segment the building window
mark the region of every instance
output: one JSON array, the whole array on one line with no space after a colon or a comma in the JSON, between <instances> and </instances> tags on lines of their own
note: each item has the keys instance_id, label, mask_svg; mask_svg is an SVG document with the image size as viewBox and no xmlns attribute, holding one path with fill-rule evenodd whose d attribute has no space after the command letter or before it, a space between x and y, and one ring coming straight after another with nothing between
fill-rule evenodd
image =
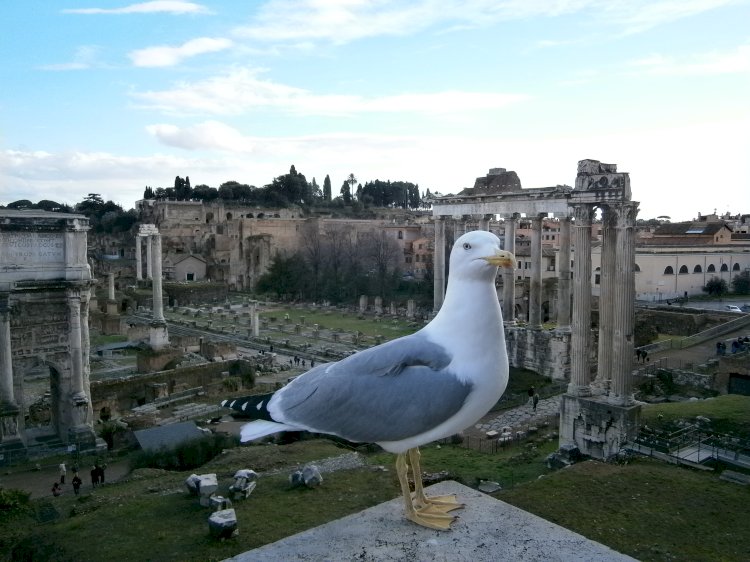
<instances>
[{"instance_id":1,"label":"building window","mask_svg":"<svg viewBox=\"0 0 750 562\"><path fill-rule=\"evenodd\" d=\"M693 273L702 273L702 269L700 265L696 265L694 268Z\"/></svg>"},{"instance_id":2,"label":"building window","mask_svg":"<svg viewBox=\"0 0 750 562\"><path fill-rule=\"evenodd\" d=\"M686 265L682 265L679 270L679 274L686 274L688 273L688 269Z\"/></svg>"},{"instance_id":3,"label":"building window","mask_svg":"<svg viewBox=\"0 0 750 562\"><path fill-rule=\"evenodd\" d=\"M707 272L712 273L710 272L715 272L715 266L713 264L709 264L707 268Z\"/></svg>"},{"instance_id":4,"label":"building window","mask_svg":"<svg viewBox=\"0 0 750 562\"><path fill-rule=\"evenodd\" d=\"M641 270L638 264L636 264L638 263L634 264L634 271L636 272L640 272Z\"/></svg>"},{"instance_id":5,"label":"building window","mask_svg":"<svg viewBox=\"0 0 750 562\"><path fill-rule=\"evenodd\" d=\"M722 264L720 270L722 272L728 272L729 270L729 269L727 264Z\"/></svg>"},{"instance_id":6,"label":"building window","mask_svg":"<svg viewBox=\"0 0 750 562\"><path fill-rule=\"evenodd\" d=\"M398 238L399 240L403 239L403 231L398 231Z\"/></svg>"},{"instance_id":7,"label":"building window","mask_svg":"<svg viewBox=\"0 0 750 562\"><path fill-rule=\"evenodd\" d=\"M732 269L732 271L740 271L740 267L739 263L735 263Z\"/></svg>"},{"instance_id":8,"label":"building window","mask_svg":"<svg viewBox=\"0 0 750 562\"><path fill-rule=\"evenodd\" d=\"M672 267L671 266L667 266L664 271L664 275L673 275L674 273L674 271Z\"/></svg>"},{"instance_id":9,"label":"building window","mask_svg":"<svg viewBox=\"0 0 750 562\"><path fill-rule=\"evenodd\" d=\"M195 277L194 273L187 273L186 276L186 280L188 281L192 281L196 280L193 278Z\"/></svg>"}]
</instances>

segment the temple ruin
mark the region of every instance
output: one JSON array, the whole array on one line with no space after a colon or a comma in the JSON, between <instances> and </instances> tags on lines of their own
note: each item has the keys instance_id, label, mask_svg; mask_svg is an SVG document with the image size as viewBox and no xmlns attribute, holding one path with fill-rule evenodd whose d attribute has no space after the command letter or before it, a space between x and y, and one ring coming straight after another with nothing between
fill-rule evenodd
<instances>
[{"instance_id":1,"label":"temple ruin","mask_svg":"<svg viewBox=\"0 0 750 562\"><path fill-rule=\"evenodd\" d=\"M633 360L635 223L639 204L632 200L628 173L618 173L615 165L592 160L578 162L576 185L521 189L517 177L501 168L490 170L490 174L503 176L497 181L490 178L459 194L433 199L433 215L435 219L434 306L436 311L442 306L445 289L446 221L452 221L457 232L464 232L468 221L478 220L480 229L488 230L496 216L503 219L505 250L515 251L516 227L521 215L531 220L531 271L528 300L529 324L518 328L515 321L515 272L503 271L503 312L509 341L524 340L518 353L528 360L524 365L533 368L534 355L552 352L558 365L565 367L570 381L561 405L560 446L577 446L583 453L599 458L607 458L619 452L621 445L636 434L640 408L632 398L632 366ZM560 247L556 261L559 265L557 285L557 327L550 331L542 328L542 220L550 215L560 220ZM603 224L598 343L598 353L592 353L593 336L591 328L592 286L591 246L593 221L597 210L601 211Z\"/></svg>"}]
</instances>

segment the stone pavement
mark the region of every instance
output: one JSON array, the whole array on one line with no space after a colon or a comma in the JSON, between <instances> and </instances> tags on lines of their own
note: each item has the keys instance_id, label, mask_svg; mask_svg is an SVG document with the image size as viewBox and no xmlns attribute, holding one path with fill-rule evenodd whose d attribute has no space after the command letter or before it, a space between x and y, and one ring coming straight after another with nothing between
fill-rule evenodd
<instances>
[{"instance_id":1,"label":"stone pavement","mask_svg":"<svg viewBox=\"0 0 750 562\"><path fill-rule=\"evenodd\" d=\"M537 405L536 411L533 411L530 401L524 405L498 413L491 413L484 417L474 428L484 432L492 430L500 431L504 427L508 426L514 429L543 421L547 418L559 414L561 395L557 395L546 399L540 399Z\"/></svg>"}]
</instances>

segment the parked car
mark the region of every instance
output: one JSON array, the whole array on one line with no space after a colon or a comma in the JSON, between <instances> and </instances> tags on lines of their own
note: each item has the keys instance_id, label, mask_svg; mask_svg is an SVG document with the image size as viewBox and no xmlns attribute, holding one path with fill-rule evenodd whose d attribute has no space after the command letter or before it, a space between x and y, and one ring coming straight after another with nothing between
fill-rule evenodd
<instances>
[{"instance_id":1,"label":"parked car","mask_svg":"<svg viewBox=\"0 0 750 562\"><path fill-rule=\"evenodd\" d=\"M726 305L725 308L726 311L732 312L736 312L741 313L742 311L739 306L733 305Z\"/></svg>"},{"instance_id":2,"label":"parked car","mask_svg":"<svg viewBox=\"0 0 750 562\"><path fill-rule=\"evenodd\" d=\"M740 308L742 312L750 312L750 305L746 304L745 304L740 307Z\"/></svg>"}]
</instances>

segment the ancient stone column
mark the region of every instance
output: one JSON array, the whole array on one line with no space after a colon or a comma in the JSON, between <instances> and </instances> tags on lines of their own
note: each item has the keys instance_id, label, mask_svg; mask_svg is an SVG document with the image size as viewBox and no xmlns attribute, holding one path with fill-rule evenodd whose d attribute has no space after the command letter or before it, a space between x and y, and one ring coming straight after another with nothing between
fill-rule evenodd
<instances>
[{"instance_id":1,"label":"ancient stone column","mask_svg":"<svg viewBox=\"0 0 750 562\"><path fill-rule=\"evenodd\" d=\"M376 314L382 314L383 310L382 297L378 296L377 295L374 299L374 309Z\"/></svg>"},{"instance_id":2,"label":"ancient stone column","mask_svg":"<svg viewBox=\"0 0 750 562\"><path fill-rule=\"evenodd\" d=\"M574 257L573 303L571 342L571 381L568 387L568 392L573 395L580 396L590 396L590 363L589 359L591 312L591 227L593 215L593 207L587 204L579 204L574 206L575 222L573 229Z\"/></svg>"},{"instance_id":3,"label":"ancient stone column","mask_svg":"<svg viewBox=\"0 0 750 562\"><path fill-rule=\"evenodd\" d=\"M435 241L433 270L434 286L434 312L439 311L443 303L445 291L445 218L441 216L435 217Z\"/></svg>"},{"instance_id":4,"label":"ancient stone column","mask_svg":"<svg viewBox=\"0 0 750 562\"><path fill-rule=\"evenodd\" d=\"M90 373L90 352L89 319L90 299L91 289L86 289L81 291L81 305L80 309L81 315L81 338L82 348L83 380L84 390L89 397L90 395L90 383L89 379Z\"/></svg>"},{"instance_id":5,"label":"ancient stone column","mask_svg":"<svg viewBox=\"0 0 750 562\"><path fill-rule=\"evenodd\" d=\"M490 222L494 215L490 215L486 214L480 217L479 222L478 229L481 230L489 231L490 229Z\"/></svg>"},{"instance_id":6,"label":"ancient stone column","mask_svg":"<svg viewBox=\"0 0 750 562\"><path fill-rule=\"evenodd\" d=\"M503 280L503 317L505 322L511 323L515 322L515 264L512 268L503 268L502 272ZM504 249L515 254L516 227L518 215L514 214L504 219L505 228L504 241Z\"/></svg>"},{"instance_id":7,"label":"ancient stone column","mask_svg":"<svg viewBox=\"0 0 750 562\"><path fill-rule=\"evenodd\" d=\"M163 311L162 282L162 258L161 235L156 233L149 238L153 241L153 262L151 267L151 271L153 275L153 320L159 322L165 322ZM150 243L149 248L152 247Z\"/></svg>"},{"instance_id":8,"label":"ancient stone column","mask_svg":"<svg viewBox=\"0 0 750 562\"><path fill-rule=\"evenodd\" d=\"M115 290L114 273L108 273L108 298L106 308L108 315L117 315L119 311L118 310L117 302L115 298Z\"/></svg>"},{"instance_id":9,"label":"ancient stone column","mask_svg":"<svg viewBox=\"0 0 750 562\"><path fill-rule=\"evenodd\" d=\"M571 221L570 217L565 217L560 220L560 243L558 257L558 294L557 329L564 331L570 331L571 311Z\"/></svg>"},{"instance_id":10,"label":"ancient stone column","mask_svg":"<svg viewBox=\"0 0 750 562\"><path fill-rule=\"evenodd\" d=\"M135 254L136 266L136 281L141 280L143 276L142 273L142 259L141 236L136 234L136 250Z\"/></svg>"},{"instance_id":11,"label":"ancient stone column","mask_svg":"<svg viewBox=\"0 0 750 562\"><path fill-rule=\"evenodd\" d=\"M617 405L629 405L633 403L632 394L632 366L634 351L634 310L635 288L634 266L635 254L635 223L639 205L633 201L620 205L617 225L616 274L618 282L613 287L614 310L613 315L613 374L609 397L610 402Z\"/></svg>"},{"instance_id":12,"label":"ancient stone column","mask_svg":"<svg viewBox=\"0 0 750 562\"><path fill-rule=\"evenodd\" d=\"M152 248L152 244L153 236L146 236L146 247L147 253L146 251L147 278L152 280L153 276L153 269Z\"/></svg>"},{"instance_id":13,"label":"ancient stone column","mask_svg":"<svg viewBox=\"0 0 750 562\"><path fill-rule=\"evenodd\" d=\"M359 312L361 313L365 313L367 309L368 301L368 297L365 295L361 295L359 301Z\"/></svg>"},{"instance_id":14,"label":"ancient stone column","mask_svg":"<svg viewBox=\"0 0 750 562\"><path fill-rule=\"evenodd\" d=\"M5 405L15 405L11 341L9 297L7 293L0 296L0 410Z\"/></svg>"},{"instance_id":15,"label":"ancient stone column","mask_svg":"<svg viewBox=\"0 0 750 562\"><path fill-rule=\"evenodd\" d=\"M542 317L542 243L541 239L542 219L542 215L538 215L532 218L531 249L531 273L529 287L529 327L532 329L541 329Z\"/></svg>"},{"instance_id":16,"label":"ancient stone column","mask_svg":"<svg viewBox=\"0 0 750 562\"><path fill-rule=\"evenodd\" d=\"M614 287L621 281L616 277L615 266L615 258L617 242L617 233L615 227L618 219L616 211L609 205L602 208L602 239L600 277L598 365L596 377L593 386L599 391L604 392L612 378L613 326L613 316L614 310L613 293Z\"/></svg>"},{"instance_id":17,"label":"ancient stone column","mask_svg":"<svg viewBox=\"0 0 750 562\"><path fill-rule=\"evenodd\" d=\"M69 345L71 361L71 392L75 401L82 396L85 401L83 362L81 318L81 297L79 291L67 291L67 302L69 313Z\"/></svg>"},{"instance_id":18,"label":"ancient stone column","mask_svg":"<svg viewBox=\"0 0 750 562\"><path fill-rule=\"evenodd\" d=\"M410 298L407 302L407 313L406 311L407 318L412 319L415 317L415 313L416 309L415 300Z\"/></svg>"},{"instance_id":19,"label":"ancient stone column","mask_svg":"<svg viewBox=\"0 0 750 562\"><path fill-rule=\"evenodd\" d=\"M459 226L460 224L460 234L462 235L469 231L469 221L471 217L467 215L462 215L460 221Z\"/></svg>"}]
</instances>

